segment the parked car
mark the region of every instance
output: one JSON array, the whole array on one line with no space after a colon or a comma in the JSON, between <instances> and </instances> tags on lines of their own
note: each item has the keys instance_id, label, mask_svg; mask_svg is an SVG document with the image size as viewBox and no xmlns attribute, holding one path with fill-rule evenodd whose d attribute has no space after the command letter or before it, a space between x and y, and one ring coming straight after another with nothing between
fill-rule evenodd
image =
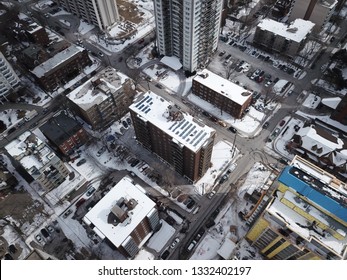
<instances>
[{"instance_id":1,"label":"parked car","mask_svg":"<svg viewBox=\"0 0 347 280\"><path fill-rule=\"evenodd\" d=\"M171 249L174 249L176 245L180 242L180 239L179 238L175 238L175 239L170 246Z\"/></svg>"},{"instance_id":2,"label":"parked car","mask_svg":"<svg viewBox=\"0 0 347 280\"><path fill-rule=\"evenodd\" d=\"M284 125L286 121L284 120L282 120L279 124L279 126L283 126Z\"/></svg>"},{"instance_id":3,"label":"parked car","mask_svg":"<svg viewBox=\"0 0 347 280\"><path fill-rule=\"evenodd\" d=\"M233 133L236 133L238 131L233 127L230 127L227 129Z\"/></svg>"},{"instance_id":4,"label":"parked car","mask_svg":"<svg viewBox=\"0 0 347 280\"><path fill-rule=\"evenodd\" d=\"M78 201L76 204L76 208L80 207L86 200L85 198L82 198L79 200Z\"/></svg>"},{"instance_id":5,"label":"parked car","mask_svg":"<svg viewBox=\"0 0 347 280\"><path fill-rule=\"evenodd\" d=\"M45 228L47 228L48 232L53 233L54 232L54 228L50 225L49 225Z\"/></svg>"},{"instance_id":6,"label":"parked car","mask_svg":"<svg viewBox=\"0 0 347 280\"><path fill-rule=\"evenodd\" d=\"M86 194L88 197L92 195L96 190L94 187L89 187L86 193Z\"/></svg>"},{"instance_id":7,"label":"parked car","mask_svg":"<svg viewBox=\"0 0 347 280\"><path fill-rule=\"evenodd\" d=\"M50 234L49 233L45 228L42 228L40 232L41 232L42 235L46 238L48 238Z\"/></svg>"},{"instance_id":8,"label":"parked car","mask_svg":"<svg viewBox=\"0 0 347 280\"><path fill-rule=\"evenodd\" d=\"M227 52L223 51L219 53L220 58L221 57Z\"/></svg>"},{"instance_id":9,"label":"parked car","mask_svg":"<svg viewBox=\"0 0 347 280\"><path fill-rule=\"evenodd\" d=\"M128 128L129 126L127 122L123 120L122 123L125 128Z\"/></svg>"},{"instance_id":10,"label":"parked car","mask_svg":"<svg viewBox=\"0 0 347 280\"><path fill-rule=\"evenodd\" d=\"M166 260L170 253L168 250L165 250L161 256L162 261L163 260Z\"/></svg>"},{"instance_id":11,"label":"parked car","mask_svg":"<svg viewBox=\"0 0 347 280\"><path fill-rule=\"evenodd\" d=\"M197 243L197 241L193 240L188 246L186 250L187 252L191 252L193 248L194 248Z\"/></svg>"},{"instance_id":12,"label":"parked car","mask_svg":"<svg viewBox=\"0 0 347 280\"><path fill-rule=\"evenodd\" d=\"M63 218L67 218L72 212L72 211L73 210L69 209L63 214Z\"/></svg>"},{"instance_id":13,"label":"parked car","mask_svg":"<svg viewBox=\"0 0 347 280\"><path fill-rule=\"evenodd\" d=\"M102 147L97 153L97 157L99 157L106 151L106 147Z\"/></svg>"},{"instance_id":14,"label":"parked car","mask_svg":"<svg viewBox=\"0 0 347 280\"><path fill-rule=\"evenodd\" d=\"M40 243L44 241L43 240L40 234L36 234L38 235L35 235L35 239Z\"/></svg>"},{"instance_id":15,"label":"parked car","mask_svg":"<svg viewBox=\"0 0 347 280\"><path fill-rule=\"evenodd\" d=\"M141 161L137 159L131 163L131 167L134 167Z\"/></svg>"},{"instance_id":16,"label":"parked car","mask_svg":"<svg viewBox=\"0 0 347 280\"><path fill-rule=\"evenodd\" d=\"M219 182L219 184L221 184L225 182L228 178L228 175L226 174L222 176Z\"/></svg>"},{"instance_id":17,"label":"parked car","mask_svg":"<svg viewBox=\"0 0 347 280\"><path fill-rule=\"evenodd\" d=\"M75 164L78 166L80 166L84 164L85 162L86 164L86 159L82 159L80 160Z\"/></svg>"},{"instance_id":18,"label":"parked car","mask_svg":"<svg viewBox=\"0 0 347 280\"><path fill-rule=\"evenodd\" d=\"M216 194L216 191L210 191L212 192L208 193L207 197L210 199Z\"/></svg>"},{"instance_id":19,"label":"parked car","mask_svg":"<svg viewBox=\"0 0 347 280\"><path fill-rule=\"evenodd\" d=\"M268 127L269 126L269 122L265 122L263 125L263 127L264 129Z\"/></svg>"}]
</instances>

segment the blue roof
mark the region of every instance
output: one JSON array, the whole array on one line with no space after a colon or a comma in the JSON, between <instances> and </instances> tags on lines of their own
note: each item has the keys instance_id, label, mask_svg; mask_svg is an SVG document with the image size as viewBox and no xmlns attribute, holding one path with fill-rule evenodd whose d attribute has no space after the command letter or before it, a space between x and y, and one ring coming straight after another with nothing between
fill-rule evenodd
<instances>
[{"instance_id":1,"label":"blue roof","mask_svg":"<svg viewBox=\"0 0 347 280\"><path fill-rule=\"evenodd\" d=\"M342 203L333 197L329 196L329 193L319 188L319 184L312 185L289 172L297 169L291 166L286 166L283 170L281 174L277 180L287 186L293 189L301 195L304 196L316 204L325 209L337 217L346 222L347 222L347 209L346 204ZM306 174L306 178L309 177L314 180L314 178ZM319 183L316 180L315 183ZM324 186L328 187L327 185Z\"/></svg>"}]
</instances>

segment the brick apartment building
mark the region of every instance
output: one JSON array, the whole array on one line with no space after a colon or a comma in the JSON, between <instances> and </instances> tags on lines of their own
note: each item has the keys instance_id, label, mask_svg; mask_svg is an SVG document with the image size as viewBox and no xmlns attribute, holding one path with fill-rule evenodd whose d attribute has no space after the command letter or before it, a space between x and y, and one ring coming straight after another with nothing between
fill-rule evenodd
<instances>
[{"instance_id":1,"label":"brick apartment building","mask_svg":"<svg viewBox=\"0 0 347 280\"><path fill-rule=\"evenodd\" d=\"M147 92L129 107L134 127L137 140L146 148L154 153L167 162L180 174L184 176L192 182L196 181L203 176L211 165L211 158L215 134L215 130L207 126L186 113L182 112L178 107L170 103L152 92Z\"/></svg>"},{"instance_id":2,"label":"brick apartment building","mask_svg":"<svg viewBox=\"0 0 347 280\"><path fill-rule=\"evenodd\" d=\"M48 91L52 91L59 86L63 85L79 74L83 68L92 64L92 62L89 57L88 53L85 49L71 45L71 46L58 53L52 57L41 64L35 67L31 72L38 83L44 90Z\"/></svg>"},{"instance_id":3,"label":"brick apartment building","mask_svg":"<svg viewBox=\"0 0 347 280\"><path fill-rule=\"evenodd\" d=\"M117 71L111 67L107 67L98 73L91 79L67 95L71 103L72 108L95 130L102 130L110 126L111 124L120 119L129 111L128 107L132 104L134 97L136 93L133 81L125 75Z\"/></svg>"},{"instance_id":4,"label":"brick apartment building","mask_svg":"<svg viewBox=\"0 0 347 280\"><path fill-rule=\"evenodd\" d=\"M252 96L250 92L246 90L242 87L235 84L230 81L219 76L210 71L205 69L197 74L195 78L193 79L192 92L199 97L204 100L212 104L223 111L238 119L242 118L244 112L250 105L252 100Z\"/></svg>"},{"instance_id":5,"label":"brick apartment building","mask_svg":"<svg viewBox=\"0 0 347 280\"><path fill-rule=\"evenodd\" d=\"M58 114L60 115L50 118L45 124L40 127L40 129L45 136L63 155L68 156L74 154L78 148L85 144L88 139L88 135L80 123L63 113Z\"/></svg>"}]
</instances>

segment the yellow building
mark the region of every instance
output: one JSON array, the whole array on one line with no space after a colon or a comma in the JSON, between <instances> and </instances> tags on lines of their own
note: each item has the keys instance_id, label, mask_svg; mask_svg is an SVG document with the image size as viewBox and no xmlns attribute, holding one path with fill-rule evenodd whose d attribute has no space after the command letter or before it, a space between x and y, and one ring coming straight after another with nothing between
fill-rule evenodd
<instances>
[{"instance_id":1,"label":"yellow building","mask_svg":"<svg viewBox=\"0 0 347 280\"><path fill-rule=\"evenodd\" d=\"M266 203L259 203L265 208L261 211L255 211L248 222L251 227L245 238L267 259L347 259L347 185L337 179L332 175L303 159L299 157L295 157L291 164L283 169L275 183L275 191L269 196L265 196Z\"/></svg>"}]
</instances>

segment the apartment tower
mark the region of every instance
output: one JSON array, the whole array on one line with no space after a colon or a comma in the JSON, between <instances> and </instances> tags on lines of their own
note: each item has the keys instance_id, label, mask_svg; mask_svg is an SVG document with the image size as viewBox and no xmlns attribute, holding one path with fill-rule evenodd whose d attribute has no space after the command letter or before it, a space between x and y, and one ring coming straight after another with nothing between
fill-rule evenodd
<instances>
[{"instance_id":1,"label":"apartment tower","mask_svg":"<svg viewBox=\"0 0 347 280\"><path fill-rule=\"evenodd\" d=\"M203 176L211 165L211 158L215 134L215 130L207 126L187 113L181 111L179 107L167 101L151 92L147 92L129 107L134 127L137 140L146 148L170 164L177 172L185 177L193 183Z\"/></svg>"},{"instance_id":2,"label":"apartment tower","mask_svg":"<svg viewBox=\"0 0 347 280\"><path fill-rule=\"evenodd\" d=\"M20 86L20 80L11 66L1 52L0 53L0 104L2 101L7 101L6 96L13 91L17 90Z\"/></svg>"},{"instance_id":3,"label":"apartment tower","mask_svg":"<svg viewBox=\"0 0 347 280\"><path fill-rule=\"evenodd\" d=\"M119 15L116 3L116 0L54 0L57 4L61 6L67 11L74 14L80 18L85 20L89 23L99 27L101 31L104 30L108 27L112 25L119 20Z\"/></svg>"},{"instance_id":4,"label":"apartment tower","mask_svg":"<svg viewBox=\"0 0 347 280\"><path fill-rule=\"evenodd\" d=\"M193 72L200 67L206 65L211 55L217 48L220 27L221 15L223 4L223 0L154 0L154 5L156 25L157 41L157 45L160 55L175 56L180 59L184 70Z\"/></svg>"}]
</instances>

